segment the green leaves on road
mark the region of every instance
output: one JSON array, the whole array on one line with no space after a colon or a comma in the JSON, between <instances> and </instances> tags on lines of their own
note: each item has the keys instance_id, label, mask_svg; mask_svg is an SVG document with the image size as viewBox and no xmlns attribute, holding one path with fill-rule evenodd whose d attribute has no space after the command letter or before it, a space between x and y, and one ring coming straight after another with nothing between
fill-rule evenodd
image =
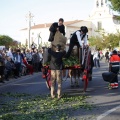
<instances>
[{"instance_id":1,"label":"green leaves on road","mask_svg":"<svg viewBox=\"0 0 120 120\"><path fill-rule=\"evenodd\" d=\"M18 94L5 93L7 94L0 94L2 97L1 101L0 99L0 120L68 120L66 119L72 120L74 120L70 118L70 116L73 112L74 111L80 108L84 109L89 110L93 107L87 103L85 101L87 97L85 96L72 96L64 95L60 100L56 99L50 99L52 98L48 95L38 95L40 96L35 95L23 94L25 93L20 94L16 93ZM2 101L2 99L3 99L5 100Z\"/></svg>"}]
</instances>

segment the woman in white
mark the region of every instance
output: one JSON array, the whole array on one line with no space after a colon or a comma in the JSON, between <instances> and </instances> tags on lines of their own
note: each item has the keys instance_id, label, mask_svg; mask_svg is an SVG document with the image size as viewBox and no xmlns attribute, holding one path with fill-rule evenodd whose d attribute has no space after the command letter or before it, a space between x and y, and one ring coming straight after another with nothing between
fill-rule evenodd
<instances>
[{"instance_id":1,"label":"woman in white","mask_svg":"<svg viewBox=\"0 0 120 120\"><path fill-rule=\"evenodd\" d=\"M42 50L38 50L40 51L38 53L40 58L39 67L39 71L41 72L42 65L43 55Z\"/></svg>"},{"instance_id":2,"label":"woman in white","mask_svg":"<svg viewBox=\"0 0 120 120\"><path fill-rule=\"evenodd\" d=\"M100 55L100 54L98 50L96 50L93 54L94 65L96 68L100 67L100 61L99 63Z\"/></svg>"}]
</instances>

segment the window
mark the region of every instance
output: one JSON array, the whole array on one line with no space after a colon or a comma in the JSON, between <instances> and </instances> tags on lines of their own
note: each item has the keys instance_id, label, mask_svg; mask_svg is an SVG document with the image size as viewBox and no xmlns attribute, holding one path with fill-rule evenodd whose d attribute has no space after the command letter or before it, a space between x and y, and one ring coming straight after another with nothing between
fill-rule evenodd
<instances>
[{"instance_id":1,"label":"window","mask_svg":"<svg viewBox=\"0 0 120 120\"><path fill-rule=\"evenodd\" d=\"M101 0L101 7L103 7L103 0Z\"/></svg>"},{"instance_id":2,"label":"window","mask_svg":"<svg viewBox=\"0 0 120 120\"><path fill-rule=\"evenodd\" d=\"M99 3L98 0L97 0L96 5L96 7L99 7Z\"/></svg>"},{"instance_id":3,"label":"window","mask_svg":"<svg viewBox=\"0 0 120 120\"><path fill-rule=\"evenodd\" d=\"M99 21L97 24L98 24L98 30L101 30L102 28L102 22Z\"/></svg>"}]
</instances>

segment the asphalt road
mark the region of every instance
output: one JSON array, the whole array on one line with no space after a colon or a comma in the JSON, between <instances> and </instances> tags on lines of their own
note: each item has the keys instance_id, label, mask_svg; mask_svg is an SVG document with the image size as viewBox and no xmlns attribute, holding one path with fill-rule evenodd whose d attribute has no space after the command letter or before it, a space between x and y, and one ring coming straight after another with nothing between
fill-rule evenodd
<instances>
[{"instance_id":1,"label":"asphalt road","mask_svg":"<svg viewBox=\"0 0 120 120\"><path fill-rule=\"evenodd\" d=\"M87 103L88 102L94 106L92 109L93 110L88 110L80 109L76 111L71 114L71 117L75 117L78 120L120 120L120 89L110 90L107 87L108 83L104 82L102 78L102 73L108 71L108 67L106 62L105 64L103 60L101 63L101 67L98 69L99 68L94 68L93 71L93 80L89 82L89 85L86 93L83 93L83 83L84 82L80 81L80 88L71 88L70 85L70 80L68 79L65 81L63 81L63 92L65 93L77 95L85 94L86 95L90 97L87 99ZM14 79L9 81L4 84L0 84L0 93L4 93L8 92L15 93L21 93L38 94L36 95L43 94L48 94L49 92L49 91L46 86L45 81L46 80L42 79L41 73L36 73L33 75L31 75L19 78L20 79ZM119 75L119 79L120 81L120 77ZM2 99L4 99L3 97Z\"/></svg>"}]
</instances>

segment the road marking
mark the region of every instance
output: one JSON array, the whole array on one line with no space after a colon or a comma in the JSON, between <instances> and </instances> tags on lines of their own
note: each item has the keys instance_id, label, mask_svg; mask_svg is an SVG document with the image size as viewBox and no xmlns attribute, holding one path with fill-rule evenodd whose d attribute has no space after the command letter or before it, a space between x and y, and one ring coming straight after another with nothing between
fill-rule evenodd
<instances>
[{"instance_id":1,"label":"road marking","mask_svg":"<svg viewBox=\"0 0 120 120\"><path fill-rule=\"evenodd\" d=\"M119 106L112 109L104 113L97 117L97 120L101 120L105 117L118 109L120 109L120 104Z\"/></svg>"}]
</instances>

